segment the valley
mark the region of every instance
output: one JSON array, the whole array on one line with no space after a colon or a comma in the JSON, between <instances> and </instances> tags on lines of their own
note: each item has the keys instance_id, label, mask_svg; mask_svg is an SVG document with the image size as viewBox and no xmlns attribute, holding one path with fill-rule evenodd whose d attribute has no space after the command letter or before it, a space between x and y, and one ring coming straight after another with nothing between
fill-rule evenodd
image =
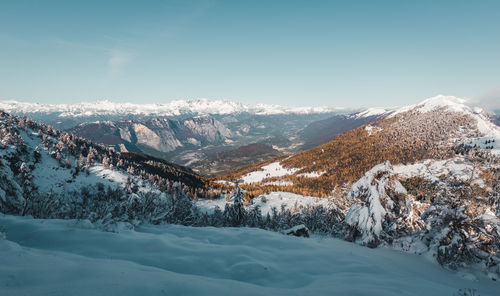
<instances>
[{"instance_id":1,"label":"valley","mask_svg":"<svg viewBox=\"0 0 500 296\"><path fill-rule=\"evenodd\" d=\"M0 2L0 296L212 296L231 295L350 296L381 295L500 296L500 1L259 1L203 0L95 1L25 0Z\"/></svg>"},{"instance_id":2,"label":"valley","mask_svg":"<svg viewBox=\"0 0 500 296\"><path fill-rule=\"evenodd\" d=\"M279 115L196 115L182 119L162 116L147 119L83 122L65 131L58 130L45 123L35 121L26 115L16 116L4 112L0 113L1 159L0 184L0 210L5 220L18 215L42 219L59 219L79 221L93 231L142 236L141 229L156 232L158 226L176 224L192 227L215 227L219 229L242 227L254 235L252 228L262 229L264 238L269 231L283 233L301 226L309 237L331 237L366 247L415 254L469 279L496 282L500 277L498 252L500 235L499 202L500 129L491 114L467 104L463 99L447 96L435 96L418 104L397 108L368 109L349 114ZM17 248L23 248L41 260L45 260L37 246L18 241L4 225L2 243L8 254ZM185 162L170 161L169 155L176 155ZM480 289L487 296L490 290L481 285ZM251 127L244 135L241 127Z\"/></svg>"}]
</instances>

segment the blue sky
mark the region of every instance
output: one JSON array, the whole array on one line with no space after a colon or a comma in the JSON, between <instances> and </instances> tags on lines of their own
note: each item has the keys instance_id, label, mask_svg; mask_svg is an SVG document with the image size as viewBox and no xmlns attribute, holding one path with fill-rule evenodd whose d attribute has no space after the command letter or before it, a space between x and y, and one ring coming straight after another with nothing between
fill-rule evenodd
<instances>
[{"instance_id":1,"label":"blue sky","mask_svg":"<svg viewBox=\"0 0 500 296\"><path fill-rule=\"evenodd\" d=\"M270 103L287 105L376 106L400 105L417 102L432 95L445 94L475 98L500 87L500 1L199 1L4 1L0 2L0 98L45 103L66 103L107 99L115 101L150 102L167 102L173 99L207 98L236 100L245 103Z\"/></svg>"}]
</instances>

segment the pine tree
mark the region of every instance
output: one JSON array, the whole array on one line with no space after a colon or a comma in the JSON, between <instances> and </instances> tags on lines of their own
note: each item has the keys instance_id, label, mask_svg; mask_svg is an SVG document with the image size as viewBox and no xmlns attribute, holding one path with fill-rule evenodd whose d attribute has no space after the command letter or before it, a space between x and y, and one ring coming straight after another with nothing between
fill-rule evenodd
<instances>
[{"instance_id":1,"label":"pine tree","mask_svg":"<svg viewBox=\"0 0 500 296\"><path fill-rule=\"evenodd\" d=\"M243 204L243 191L240 187L236 187L235 192L230 196L233 201L232 205L227 204L224 213L225 218L227 225L235 227L244 225L245 220L246 216L246 211Z\"/></svg>"},{"instance_id":2,"label":"pine tree","mask_svg":"<svg viewBox=\"0 0 500 296\"><path fill-rule=\"evenodd\" d=\"M262 219L262 215L260 207L258 205L251 208L248 214L247 223L248 226L253 227L262 227L263 222Z\"/></svg>"},{"instance_id":3,"label":"pine tree","mask_svg":"<svg viewBox=\"0 0 500 296\"><path fill-rule=\"evenodd\" d=\"M89 166L93 165L95 159L95 155L94 151L91 146L89 149L89 153L87 155L87 165Z\"/></svg>"},{"instance_id":4,"label":"pine tree","mask_svg":"<svg viewBox=\"0 0 500 296\"><path fill-rule=\"evenodd\" d=\"M104 169L108 169L109 167L109 160L107 156L104 156L102 160L102 165Z\"/></svg>"},{"instance_id":5,"label":"pine tree","mask_svg":"<svg viewBox=\"0 0 500 296\"><path fill-rule=\"evenodd\" d=\"M80 168L79 163L77 159L75 159L74 168L75 171L74 176L78 175L80 170Z\"/></svg>"},{"instance_id":6,"label":"pine tree","mask_svg":"<svg viewBox=\"0 0 500 296\"><path fill-rule=\"evenodd\" d=\"M38 163L39 162L41 158L41 154L39 150L39 148L40 147L36 146L33 152L34 160L35 158L35 163Z\"/></svg>"},{"instance_id":7,"label":"pine tree","mask_svg":"<svg viewBox=\"0 0 500 296\"><path fill-rule=\"evenodd\" d=\"M80 154L79 159L79 163L80 167L83 167L85 164L85 159L83 155L84 154Z\"/></svg>"}]
</instances>

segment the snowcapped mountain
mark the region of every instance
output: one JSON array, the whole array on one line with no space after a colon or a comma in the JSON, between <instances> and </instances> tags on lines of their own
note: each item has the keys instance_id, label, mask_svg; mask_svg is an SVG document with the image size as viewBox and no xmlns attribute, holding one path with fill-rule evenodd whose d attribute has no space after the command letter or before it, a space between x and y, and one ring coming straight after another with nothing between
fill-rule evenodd
<instances>
[{"instance_id":1,"label":"snowcapped mountain","mask_svg":"<svg viewBox=\"0 0 500 296\"><path fill-rule=\"evenodd\" d=\"M80 117L101 116L105 115L110 116L123 116L132 115L155 116L174 116L199 114L201 115L205 114L220 115L228 114L249 113L259 115L296 114L331 113L345 108L336 107L288 107L276 105L269 105L265 104L251 105L244 104L227 100L218 100L199 99L195 100L175 100L168 103L144 104L122 103L107 101L85 102L74 104L44 104L21 102L12 100L0 101L0 109L10 113L17 114L51 113L61 117Z\"/></svg>"},{"instance_id":2,"label":"snowcapped mountain","mask_svg":"<svg viewBox=\"0 0 500 296\"><path fill-rule=\"evenodd\" d=\"M500 155L500 127L494 124L490 115L481 109L466 105L466 100L447 96L436 96L418 104L380 113L382 117L370 123L365 124L339 135L333 140L323 145L291 156L282 161L276 160L285 167L294 169L293 173L287 174L279 178L300 187L309 182L300 178L301 174L321 174L322 182L329 182L329 187L323 186L323 190L330 190L337 185L341 185L345 182L353 182L369 169L382 161L388 160L395 164L412 162L428 159L445 159L453 157L459 149L479 148L495 156ZM258 170L262 165L253 168Z\"/></svg>"},{"instance_id":3,"label":"snowcapped mountain","mask_svg":"<svg viewBox=\"0 0 500 296\"><path fill-rule=\"evenodd\" d=\"M493 274L500 274L500 259L498 251L500 239L500 160L499 156L500 128L492 122L489 114L480 109L466 105L467 100L446 96L436 96L418 104L380 113L385 115L381 119L368 123L339 135L333 140L318 147L285 157L281 156L249 167L241 168L221 177L217 184L226 188L230 182L239 182L249 195L257 197L268 191L286 191L301 195L322 196L345 216L344 239L372 247L387 245L400 250L421 254L428 253L441 264L451 269L459 269L465 266L477 265Z\"/></svg>"},{"instance_id":4,"label":"snowcapped mountain","mask_svg":"<svg viewBox=\"0 0 500 296\"><path fill-rule=\"evenodd\" d=\"M433 99L424 104L361 126L340 135L322 146L290 156L281 156L252 167L246 167L216 182L202 178L186 169L143 154L121 153L68 133L56 130L27 118L0 113L0 214L27 215L42 219L70 219L74 226L120 233L133 231L137 227L166 223L200 226L233 227L244 226L280 231L284 234L300 235L290 230L302 229L302 235L317 234L330 235L371 247L383 245L411 253L424 254L451 269L478 270L482 276L497 280L500 273L499 244L500 240L499 197L500 161L491 146L493 139L487 138L485 146L475 144L496 133L498 127L490 125L482 113L435 104ZM153 137L149 131L156 127L163 130L167 124L173 130L175 123L154 118L147 126L135 126L145 139ZM215 121L205 115L186 120L199 126L212 125ZM124 139L140 138L111 122L107 128L112 127ZM0 218L14 229L23 221L7 215ZM236 153L245 155L252 151L266 148L251 146ZM240 179L241 187L229 194L235 180ZM0 241L1 246L8 249L14 244ZM269 192L278 190L293 191L301 194ZM197 132L209 138L214 134ZM6 237L1 228L0 240ZM156 234L159 228L150 228Z\"/></svg>"},{"instance_id":5,"label":"snowcapped mountain","mask_svg":"<svg viewBox=\"0 0 500 296\"><path fill-rule=\"evenodd\" d=\"M70 131L95 142L111 146L118 151L144 152L183 165L190 165L200 173L211 174L211 168L219 167L217 171L221 169L228 171L227 164L222 164L216 157L217 153L233 150L252 144L263 144L272 146L282 152L295 151L310 140L296 135L310 123L330 117L335 114L348 112L348 109L328 107L288 107L261 104L253 106L225 100L215 100L200 99L185 101L173 101L167 104L137 104L102 101L87 103L54 105L27 103L12 101L0 101L0 108L17 115L26 116L57 128ZM264 153L245 159L238 157L229 162L239 165L249 164L266 158L270 154Z\"/></svg>"},{"instance_id":6,"label":"snowcapped mountain","mask_svg":"<svg viewBox=\"0 0 500 296\"><path fill-rule=\"evenodd\" d=\"M364 118L375 117L382 118L387 116L392 113L395 108L394 108L393 108L371 107L373 108L368 108L357 113L352 114L351 117L356 118Z\"/></svg>"},{"instance_id":7,"label":"snowcapped mountain","mask_svg":"<svg viewBox=\"0 0 500 296\"><path fill-rule=\"evenodd\" d=\"M439 95L425 100L417 105L412 105L400 108L391 113L388 117L395 117L406 112L417 113L428 113L435 114L441 112L462 114L472 120L472 129L479 132L479 137L465 137L464 140L470 145L476 145L480 147L489 149L493 154L500 155L500 145L498 140L500 139L500 127L494 123L495 121L495 114L488 112L481 108L470 105L468 100L466 99L450 96Z\"/></svg>"}]
</instances>

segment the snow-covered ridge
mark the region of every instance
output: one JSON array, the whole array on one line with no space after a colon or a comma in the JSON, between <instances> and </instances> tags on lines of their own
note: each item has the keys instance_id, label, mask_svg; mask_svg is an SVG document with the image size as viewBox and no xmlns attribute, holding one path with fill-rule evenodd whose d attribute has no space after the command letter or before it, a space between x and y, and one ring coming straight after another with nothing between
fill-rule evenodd
<instances>
[{"instance_id":1,"label":"snow-covered ridge","mask_svg":"<svg viewBox=\"0 0 500 296\"><path fill-rule=\"evenodd\" d=\"M363 110L363 111L356 113L352 115L355 118L363 118L375 116L384 116L388 115L392 112L394 108L374 107Z\"/></svg>"},{"instance_id":2,"label":"snow-covered ridge","mask_svg":"<svg viewBox=\"0 0 500 296\"><path fill-rule=\"evenodd\" d=\"M424 113L434 111L443 108L450 112L462 113L475 119L477 123L477 129L483 136L472 140L466 144L474 145L475 144L483 148L490 147L490 150L493 154L500 155L500 127L492 122L488 113L480 107L474 106L471 104L470 100L464 98L460 98L452 96L439 95L427 99L416 105L411 105L397 109L393 113L388 116L391 117L405 112L412 111Z\"/></svg>"},{"instance_id":3,"label":"snow-covered ridge","mask_svg":"<svg viewBox=\"0 0 500 296\"><path fill-rule=\"evenodd\" d=\"M224 114L241 113L246 112L259 115L292 114L306 114L329 113L344 109L343 108L322 106L318 107L288 107L284 106L263 104L251 105L244 104L227 100L218 100L198 99L196 100L176 100L166 103L141 104L112 102L107 100L92 102L85 102L73 104L45 104L22 102L11 100L0 101L0 109L10 113L22 114L41 113L57 113L62 117L78 117L102 115L141 115L164 116L172 116L186 114Z\"/></svg>"},{"instance_id":4,"label":"snow-covered ridge","mask_svg":"<svg viewBox=\"0 0 500 296\"><path fill-rule=\"evenodd\" d=\"M376 116L385 117L393 117L398 114L413 110L424 113L441 108L445 108L449 111L456 112L461 112L469 114L486 114L484 110L478 107L473 107L468 99L455 97L455 96L438 95L433 97L428 98L417 104L414 104L401 107L373 107L365 109L352 115L352 117L357 118Z\"/></svg>"},{"instance_id":5,"label":"snow-covered ridge","mask_svg":"<svg viewBox=\"0 0 500 296\"><path fill-rule=\"evenodd\" d=\"M460 112L468 114L479 114L485 112L480 108L471 106L469 99L456 97L454 96L439 95L425 99L421 103L405 106L397 109L389 116L394 116L398 114L413 110L417 111L422 113L432 111L441 108L445 108L449 111L456 112Z\"/></svg>"}]
</instances>

